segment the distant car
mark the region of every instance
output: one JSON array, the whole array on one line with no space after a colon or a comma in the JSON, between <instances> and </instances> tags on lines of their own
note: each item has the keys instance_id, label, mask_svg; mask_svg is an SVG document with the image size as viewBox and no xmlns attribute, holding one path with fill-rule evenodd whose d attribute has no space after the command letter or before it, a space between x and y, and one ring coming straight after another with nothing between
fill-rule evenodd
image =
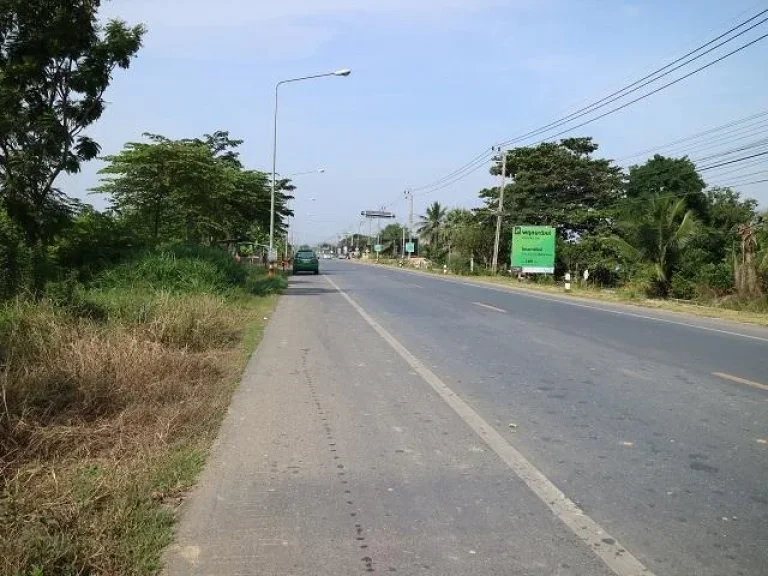
<instances>
[{"instance_id":1,"label":"distant car","mask_svg":"<svg viewBox=\"0 0 768 576\"><path fill-rule=\"evenodd\" d=\"M312 250L301 250L296 253L293 262L293 274L297 274L300 272L311 272L315 274L319 274L319 263L317 255Z\"/></svg>"}]
</instances>

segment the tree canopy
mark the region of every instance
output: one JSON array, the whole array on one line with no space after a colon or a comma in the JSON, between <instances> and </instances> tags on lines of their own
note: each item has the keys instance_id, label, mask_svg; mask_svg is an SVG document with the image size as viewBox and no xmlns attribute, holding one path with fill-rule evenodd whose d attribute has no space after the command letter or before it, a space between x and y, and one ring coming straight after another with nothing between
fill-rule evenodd
<instances>
[{"instance_id":1,"label":"tree canopy","mask_svg":"<svg viewBox=\"0 0 768 576\"><path fill-rule=\"evenodd\" d=\"M100 118L105 108L104 96L116 68L128 68L141 46L144 30L142 25L131 27L122 21L114 20L102 25L97 22L98 0L1 0L0 5L0 187L8 216L20 226L30 241L46 240L55 232L56 214L72 207L67 196L54 186L59 174L78 172L82 162L96 158L100 146L83 131Z\"/></svg>"},{"instance_id":2,"label":"tree canopy","mask_svg":"<svg viewBox=\"0 0 768 576\"><path fill-rule=\"evenodd\" d=\"M172 140L160 135L146 134L147 142L129 142L119 154L106 157L107 166L101 170L103 184L92 191L110 195L113 209L124 218L135 223L136 228L154 243L171 240L206 243L217 240L248 238L254 230L269 227L270 191L268 175L257 171L244 170L236 150L241 141L230 139L226 131L196 139ZM284 218L292 214L286 205L293 187L288 179L278 181L276 200L277 234L284 233Z\"/></svg>"}]
</instances>

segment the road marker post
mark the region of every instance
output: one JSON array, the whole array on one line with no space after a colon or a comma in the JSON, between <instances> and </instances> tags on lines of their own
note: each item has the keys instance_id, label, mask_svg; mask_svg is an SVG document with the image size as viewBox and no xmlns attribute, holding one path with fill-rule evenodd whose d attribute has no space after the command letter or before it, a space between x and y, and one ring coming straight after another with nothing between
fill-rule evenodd
<instances>
[{"instance_id":1,"label":"road marker post","mask_svg":"<svg viewBox=\"0 0 768 576\"><path fill-rule=\"evenodd\" d=\"M565 275L565 282L564 286L566 292L570 292L571 288L571 275L568 271Z\"/></svg>"}]
</instances>

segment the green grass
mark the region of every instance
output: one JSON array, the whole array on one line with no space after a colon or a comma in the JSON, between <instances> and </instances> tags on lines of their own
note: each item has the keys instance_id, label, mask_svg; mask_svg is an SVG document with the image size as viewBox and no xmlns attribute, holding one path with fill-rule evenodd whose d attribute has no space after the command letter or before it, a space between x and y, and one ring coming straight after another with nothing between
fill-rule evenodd
<instances>
[{"instance_id":1,"label":"green grass","mask_svg":"<svg viewBox=\"0 0 768 576\"><path fill-rule=\"evenodd\" d=\"M188 248L144 254L98 276L90 286L63 285L52 288L50 298L35 302L19 300L0 307L0 353L3 362L0 380L6 398L0 420L0 573L21 576L155 574L159 569L163 548L172 541L176 509L198 477L248 357L257 344L286 282L284 277L267 278L263 270L240 266L220 252Z\"/></svg>"}]
</instances>

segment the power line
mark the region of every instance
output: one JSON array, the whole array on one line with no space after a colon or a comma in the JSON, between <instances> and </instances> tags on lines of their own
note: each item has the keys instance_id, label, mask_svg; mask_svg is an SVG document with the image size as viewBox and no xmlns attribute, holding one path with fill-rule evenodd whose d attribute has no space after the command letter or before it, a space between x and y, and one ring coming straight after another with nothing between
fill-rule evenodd
<instances>
[{"instance_id":1,"label":"power line","mask_svg":"<svg viewBox=\"0 0 768 576\"><path fill-rule=\"evenodd\" d=\"M543 142L565 134L613 114L674 85L732 56L765 39L768 34L764 34L753 40L673 80L623 104L585 121L549 136L535 144L539 144ZM490 156L491 152L486 152L466 164L461 168L444 177L439 180L427 185L411 188L415 190L425 190L436 191L447 187L477 171ZM503 142L505 146L516 141L521 137ZM757 24L753 25L750 29L763 23L768 19L763 19ZM768 11L764 10L756 16L747 21L748 22ZM553 127L558 122L554 122L547 126ZM594 107L591 111L598 109Z\"/></svg>"},{"instance_id":2,"label":"power line","mask_svg":"<svg viewBox=\"0 0 768 576\"><path fill-rule=\"evenodd\" d=\"M427 185L410 187L410 191L418 191L438 185L451 178L459 174L469 168L478 163L482 164L493 154L492 149L486 149L484 152L478 155L460 168L441 178Z\"/></svg>"},{"instance_id":3,"label":"power line","mask_svg":"<svg viewBox=\"0 0 768 576\"><path fill-rule=\"evenodd\" d=\"M542 134L598 110L639 90L648 85L653 83L686 66L752 30L768 21L768 17L692 58L679 64L678 63L686 59L768 12L767 8L752 17L734 27L712 40L689 52L683 56L619 90L597 101L545 126L513 138L502 143L505 146Z\"/></svg>"},{"instance_id":4,"label":"power line","mask_svg":"<svg viewBox=\"0 0 768 576\"><path fill-rule=\"evenodd\" d=\"M732 166L731 168L725 167L725 169L713 169L718 173L715 177L719 178L728 175L737 173L750 168L764 164L768 159L762 158L758 158L750 161L746 161L742 164L734 168Z\"/></svg>"},{"instance_id":5,"label":"power line","mask_svg":"<svg viewBox=\"0 0 768 576\"><path fill-rule=\"evenodd\" d=\"M755 181L736 184L732 185L735 186L747 186L764 183L768 182L768 179L762 179L758 180L755 180Z\"/></svg>"},{"instance_id":6,"label":"power line","mask_svg":"<svg viewBox=\"0 0 768 576\"><path fill-rule=\"evenodd\" d=\"M504 142L505 146L523 139L548 131L601 108L651 83L656 81L733 40L766 22L767 17L755 24L678 66L674 66L729 35L765 14L768 10L765 9L713 39L670 63L601 99L562 118L537 129ZM765 38L766 34L710 62L687 74L619 107L549 137L550 139L589 124L621 110L714 65ZM437 180L425 185L410 187L413 191L428 190L437 191L449 186L477 171L490 156L490 152L486 150L459 168Z\"/></svg>"},{"instance_id":7,"label":"power line","mask_svg":"<svg viewBox=\"0 0 768 576\"><path fill-rule=\"evenodd\" d=\"M767 33L720 57L684 75L645 94L595 117L586 121L549 136L546 140L539 141L537 144L567 133L592 123L613 114L678 83L724 60L729 57L738 53L762 40L768 37Z\"/></svg>"},{"instance_id":8,"label":"power line","mask_svg":"<svg viewBox=\"0 0 768 576\"><path fill-rule=\"evenodd\" d=\"M697 168L697 171L700 172L712 169L719 167L741 162L753 158L768 155L768 151L753 154L745 157L723 162L701 168Z\"/></svg>"},{"instance_id":9,"label":"power line","mask_svg":"<svg viewBox=\"0 0 768 576\"><path fill-rule=\"evenodd\" d=\"M717 132L760 118L768 116L768 110L767 110L736 120L732 121L723 125L714 127L667 143L656 146L618 158L614 161L618 162L645 155L656 151L669 149L679 144L698 139L701 137ZM768 120L759 120L757 124L768 121ZM735 130L738 131L748 127L742 127Z\"/></svg>"},{"instance_id":10,"label":"power line","mask_svg":"<svg viewBox=\"0 0 768 576\"><path fill-rule=\"evenodd\" d=\"M754 176L761 175L767 173L768 173L768 170L759 170L761 171L756 171L739 175L733 178L732 180L741 180Z\"/></svg>"}]
</instances>

